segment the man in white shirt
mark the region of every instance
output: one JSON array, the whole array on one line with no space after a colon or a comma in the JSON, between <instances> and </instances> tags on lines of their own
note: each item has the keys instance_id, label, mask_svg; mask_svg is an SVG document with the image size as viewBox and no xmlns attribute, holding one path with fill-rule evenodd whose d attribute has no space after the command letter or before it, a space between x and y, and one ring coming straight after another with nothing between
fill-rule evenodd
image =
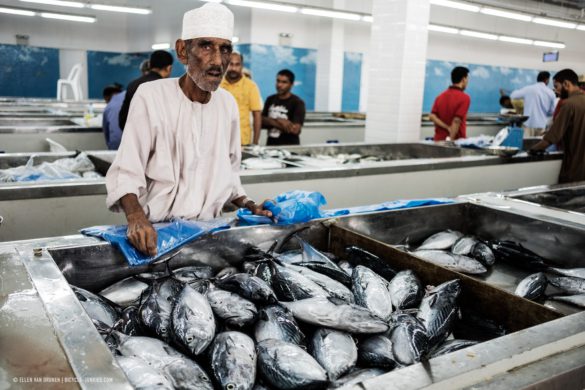
<instances>
[{"instance_id":1,"label":"man in white shirt","mask_svg":"<svg viewBox=\"0 0 585 390\"><path fill-rule=\"evenodd\" d=\"M539 136L543 135L547 124L548 118L552 117L555 107L555 94L548 86L550 76L550 72L540 72L537 77L537 83L512 92L510 96L511 100L520 99L524 100L524 107L523 114L529 117L524 124L525 136Z\"/></svg>"},{"instance_id":2,"label":"man in white shirt","mask_svg":"<svg viewBox=\"0 0 585 390\"><path fill-rule=\"evenodd\" d=\"M224 5L209 3L184 14L182 37L176 41L177 56L188 72L180 78L163 79L143 84L139 87L131 103L127 122L120 147L106 178L108 194L107 205L112 211L124 211L128 222L127 236L132 244L140 251L151 256L156 255L157 235L151 223L177 218L196 219L210 219L220 215L224 203L231 202L238 207L246 207L255 214L272 216L270 212L248 199L240 183L239 170L241 157L240 144L239 114L236 102L230 93L218 88L228 67L232 50L234 16Z\"/></svg>"}]
</instances>

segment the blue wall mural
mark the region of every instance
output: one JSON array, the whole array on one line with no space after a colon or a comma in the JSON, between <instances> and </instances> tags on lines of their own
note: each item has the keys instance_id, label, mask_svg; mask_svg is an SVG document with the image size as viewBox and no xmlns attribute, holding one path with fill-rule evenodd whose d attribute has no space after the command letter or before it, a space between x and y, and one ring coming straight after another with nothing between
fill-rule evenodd
<instances>
[{"instance_id":1,"label":"blue wall mural","mask_svg":"<svg viewBox=\"0 0 585 390\"><path fill-rule=\"evenodd\" d=\"M122 85L125 89L129 82L141 76L139 69L141 62L149 58L150 53L119 53L111 52L87 51L88 75L88 80L89 98L101 99L103 88L116 82Z\"/></svg>"},{"instance_id":2,"label":"blue wall mural","mask_svg":"<svg viewBox=\"0 0 585 390\"><path fill-rule=\"evenodd\" d=\"M470 81L466 91L471 98L470 112L476 113L491 112L499 112L500 87L509 93L514 90L536 82L538 70L460 63L455 63L446 61L428 60L426 66L425 87L423 105L423 112L430 112L434 99L450 85L450 72L456 66L464 66L470 68Z\"/></svg>"},{"instance_id":3,"label":"blue wall mural","mask_svg":"<svg viewBox=\"0 0 585 390\"><path fill-rule=\"evenodd\" d=\"M276 93L275 86L276 75L278 71L286 68L291 70L295 75L296 78L293 93L302 98L305 102L307 110L313 111L315 107L316 71L317 50L282 46L278 46L254 44L242 44L237 46L245 57L245 66L251 70L253 79L259 87L263 100L269 96Z\"/></svg>"},{"instance_id":4,"label":"blue wall mural","mask_svg":"<svg viewBox=\"0 0 585 390\"><path fill-rule=\"evenodd\" d=\"M342 88L342 112L358 112L360 105L360 94L362 65L362 53L345 52L344 55L343 90Z\"/></svg>"},{"instance_id":5,"label":"blue wall mural","mask_svg":"<svg viewBox=\"0 0 585 390\"><path fill-rule=\"evenodd\" d=\"M31 97L40 97L55 98L57 81L59 78L59 50L57 49L14 45L0 44L0 96Z\"/></svg>"}]
</instances>

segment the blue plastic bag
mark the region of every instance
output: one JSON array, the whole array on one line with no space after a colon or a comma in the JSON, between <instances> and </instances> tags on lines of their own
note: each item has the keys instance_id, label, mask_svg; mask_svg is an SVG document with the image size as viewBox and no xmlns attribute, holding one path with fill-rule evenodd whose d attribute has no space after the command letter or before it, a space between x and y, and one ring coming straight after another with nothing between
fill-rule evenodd
<instances>
[{"instance_id":1,"label":"blue plastic bag","mask_svg":"<svg viewBox=\"0 0 585 390\"><path fill-rule=\"evenodd\" d=\"M318 218L322 216L321 206L325 205L326 201L323 195L319 192L313 192L297 190L281 194L276 197L273 202L268 202L263 206L274 214L272 219L267 217L254 215L247 209L239 209L237 212L238 219L249 225L268 224L286 225L306 222Z\"/></svg>"},{"instance_id":2,"label":"blue plastic bag","mask_svg":"<svg viewBox=\"0 0 585 390\"><path fill-rule=\"evenodd\" d=\"M120 250L130 265L135 266L151 263L202 235L224 229L229 228L229 219L219 219L208 221L199 221L195 222L185 220L177 219L170 222L164 223L157 223L153 225L157 233L157 255L153 257L148 256L140 252L131 245L127 237L127 225L118 225L98 226L82 229L81 233L89 236L93 236L101 238L109 242Z\"/></svg>"},{"instance_id":3,"label":"blue plastic bag","mask_svg":"<svg viewBox=\"0 0 585 390\"><path fill-rule=\"evenodd\" d=\"M323 213L323 217L333 217L340 216L373 212L378 211L385 211L409 208L412 208L424 206L455 203L453 200L444 198L437 198L433 199L407 200L399 200L364 206L359 206L355 207L325 210Z\"/></svg>"}]
</instances>

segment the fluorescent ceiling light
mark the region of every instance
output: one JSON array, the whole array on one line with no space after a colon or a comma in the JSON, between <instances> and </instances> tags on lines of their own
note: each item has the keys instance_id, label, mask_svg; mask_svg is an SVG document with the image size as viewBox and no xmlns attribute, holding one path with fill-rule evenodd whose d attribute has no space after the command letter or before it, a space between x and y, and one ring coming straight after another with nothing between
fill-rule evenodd
<instances>
[{"instance_id":1,"label":"fluorescent ceiling light","mask_svg":"<svg viewBox=\"0 0 585 390\"><path fill-rule=\"evenodd\" d=\"M228 4L232 5L263 9L283 12L294 13L298 11L298 7L277 4L258 1L238 0L229 0Z\"/></svg>"},{"instance_id":2,"label":"fluorescent ceiling light","mask_svg":"<svg viewBox=\"0 0 585 390\"><path fill-rule=\"evenodd\" d=\"M570 29L574 29L578 26L576 25L578 24L569 22L559 20L543 18L538 17L533 19L533 22L539 24L551 26L565 28Z\"/></svg>"},{"instance_id":3,"label":"fluorescent ceiling light","mask_svg":"<svg viewBox=\"0 0 585 390\"><path fill-rule=\"evenodd\" d=\"M165 50L170 48L170 44L168 43L157 43L159 44L154 44L151 46L152 50Z\"/></svg>"},{"instance_id":4,"label":"fluorescent ceiling light","mask_svg":"<svg viewBox=\"0 0 585 390\"><path fill-rule=\"evenodd\" d=\"M361 19L361 16L357 14L344 12L324 10L323 9L307 8L302 8L300 13L307 15L320 16L340 19L351 20L357 21Z\"/></svg>"},{"instance_id":5,"label":"fluorescent ceiling light","mask_svg":"<svg viewBox=\"0 0 585 390\"><path fill-rule=\"evenodd\" d=\"M58 6L71 7L78 8L82 8L86 5L80 2L67 1L57 0L19 0L22 2L34 3L50 5Z\"/></svg>"},{"instance_id":6,"label":"fluorescent ceiling light","mask_svg":"<svg viewBox=\"0 0 585 390\"><path fill-rule=\"evenodd\" d=\"M533 40L521 38L505 36L500 36L499 39L500 41L514 43L529 45L531 45L535 42Z\"/></svg>"},{"instance_id":7,"label":"fluorescent ceiling light","mask_svg":"<svg viewBox=\"0 0 585 390\"><path fill-rule=\"evenodd\" d=\"M34 16L36 12L26 10L0 7L0 13L1 13L24 16Z\"/></svg>"},{"instance_id":8,"label":"fluorescent ceiling light","mask_svg":"<svg viewBox=\"0 0 585 390\"><path fill-rule=\"evenodd\" d=\"M429 31L441 32L445 33L454 34L458 34L459 32L459 30L457 28L441 26L437 25L429 25L428 28Z\"/></svg>"},{"instance_id":9,"label":"fluorescent ceiling light","mask_svg":"<svg viewBox=\"0 0 585 390\"><path fill-rule=\"evenodd\" d=\"M489 8L482 8L481 13L493 16L496 16L511 19L528 22L532 21L533 17L529 15L518 13L501 10L497 9Z\"/></svg>"},{"instance_id":10,"label":"fluorescent ceiling light","mask_svg":"<svg viewBox=\"0 0 585 390\"><path fill-rule=\"evenodd\" d=\"M447 7L466 11L473 12L478 12L480 11L480 7L473 5L454 1L448 0L430 0L431 4L439 6Z\"/></svg>"},{"instance_id":11,"label":"fluorescent ceiling light","mask_svg":"<svg viewBox=\"0 0 585 390\"><path fill-rule=\"evenodd\" d=\"M42 12L44 13L40 13L40 16L44 18L72 21L89 23L93 23L97 20L96 19L95 17L83 16L72 15L64 14L52 13Z\"/></svg>"},{"instance_id":12,"label":"fluorescent ceiling light","mask_svg":"<svg viewBox=\"0 0 585 390\"><path fill-rule=\"evenodd\" d=\"M534 45L536 46L545 47L555 48L562 49L566 47L564 44L555 42L541 41L534 41Z\"/></svg>"},{"instance_id":13,"label":"fluorescent ceiling light","mask_svg":"<svg viewBox=\"0 0 585 390\"><path fill-rule=\"evenodd\" d=\"M486 33L468 30L462 30L461 29L460 34L465 36L484 39L491 40L497 40L499 36L492 34Z\"/></svg>"},{"instance_id":14,"label":"fluorescent ceiling light","mask_svg":"<svg viewBox=\"0 0 585 390\"><path fill-rule=\"evenodd\" d=\"M126 13L142 14L144 15L153 13L150 9L119 6L104 5L102 4L88 4L89 8L97 10L106 11Z\"/></svg>"},{"instance_id":15,"label":"fluorescent ceiling light","mask_svg":"<svg viewBox=\"0 0 585 390\"><path fill-rule=\"evenodd\" d=\"M363 16L361 21L368 22L372 23L373 21L373 16Z\"/></svg>"},{"instance_id":16,"label":"fluorescent ceiling light","mask_svg":"<svg viewBox=\"0 0 585 390\"><path fill-rule=\"evenodd\" d=\"M577 29L580 30L585 31L585 25L581 25L577 26Z\"/></svg>"}]
</instances>

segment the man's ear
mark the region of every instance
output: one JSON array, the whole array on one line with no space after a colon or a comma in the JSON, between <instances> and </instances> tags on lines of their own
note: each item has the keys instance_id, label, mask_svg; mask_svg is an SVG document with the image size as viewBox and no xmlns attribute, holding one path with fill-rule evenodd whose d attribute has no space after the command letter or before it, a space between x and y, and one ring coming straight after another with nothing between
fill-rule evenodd
<instances>
[{"instance_id":1,"label":"man's ear","mask_svg":"<svg viewBox=\"0 0 585 390\"><path fill-rule=\"evenodd\" d=\"M176 43L175 44L175 49L177 56L179 60L183 65L187 65L188 61L187 45L186 45L185 41L181 39L177 39Z\"/></svg>"}]
</instances>

